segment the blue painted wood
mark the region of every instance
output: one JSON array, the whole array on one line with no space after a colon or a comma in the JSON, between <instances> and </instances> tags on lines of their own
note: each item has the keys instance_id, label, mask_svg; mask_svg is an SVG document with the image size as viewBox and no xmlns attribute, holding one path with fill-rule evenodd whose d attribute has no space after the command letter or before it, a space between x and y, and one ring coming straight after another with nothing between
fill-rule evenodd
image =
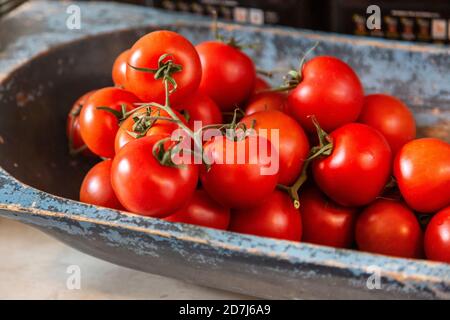
<instances>
[{"instance_id":1,"label":"blue painted wood","mask_svg":"<svg viewBox=\"0 0 450 320\"><path fill-rule=\"evenodd\" d=\"M237 234L182 224L176 224L80 203L67 198L74 198L84 165L66 157L63 117L67 112L71 101L83 91L109 83L109 71L113 58L146 31L163 27L179 31L196 43L211 37L208 20L178 14L174 15L131 6L96 3L77 3L82 9L82 30L68 31L65 26L67 4L46 1L34 1L0 21L0 166L0 215L27 223L84 252L127 267L177 278L207 286L268 298L450 298L450 266L446 264L388 257L353 251ZM260 48L251 54L258 65L268 69L296 65L297 55L320 40L320 45L314 54L333 54L349 62L359 74L368 92L389 92L402 98L414 109L423 133L448 137L450 101L450 49L446 47L372 40L279 28L259 28L220 24L223 30L238 33L243 40L260 42ZM381 289L369 290L366 284L375 267L381 275ZM55 156L54 164L47 154ZM60 198L47 192L66 196Z\"/></svg>"}]
</instances>

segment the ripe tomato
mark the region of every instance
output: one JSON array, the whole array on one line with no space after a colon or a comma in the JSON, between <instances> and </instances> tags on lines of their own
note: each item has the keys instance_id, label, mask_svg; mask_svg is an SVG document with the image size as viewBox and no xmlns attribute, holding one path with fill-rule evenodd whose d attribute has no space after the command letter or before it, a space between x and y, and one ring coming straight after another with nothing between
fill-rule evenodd
<instances>
[{"instance_id":1,"label":"ripe tomato","mask_svg":"<svg viewBox=\"0 0 450 320\"><path fill-rule=\"evenodd\" d=\"M261 111L275 110L284 111L285 104L286 100L286 96L284 94L277 92L263 92L252 96L247 105L245 109L245 114L250 115L255 113Z\"/></svg>"},{"instance_id":2,"label":"ripe tomato","mask_svg":"<svg viewBox=\"0 0 450 320\"><path fill-rule=\"evenodd\" d=\"M354 239L355 226L357 215L357 209L340 206L329 199L315 187L310 187L305 190L300 192L300 210L302 214L303 233L302 241L311 243L330 246L340 248L349 248L352 246Z\"/></svg>"},{"instance_id":3,"label":"ripe tomato","mask_svg":"<svg viewBox=\"0 0 450 320\"><path fill-rule=\"evenodd\" d=\"M222 206L210 198L204 190L196 190L191 199L185 204L183 208L179 210L175 213L165 218L166 221L186 223L219 229L226 230L228 227L230 219L230 210Z\"/></svg>"},{"instance_id":4,"label":"ripe tomato","mask_svg":"<svg viewBox=\"0 0 450 320\"><path fill-rule=\"evenodd\" d=\"M215 101L222 111L232 111L249 97L253 90L256 74L255 67L252 60L244 53L240 50L232 46L221 42L213 41L208 41L195 46L200 57L202 68L202 77L200 87L205 93Z\"/></svg>"},{"instance_id":5,"label":"ripe tomato","mask_svg":"<svg viewBox=\"0 0 450 320\"><path fill-rule=\"evenodd\" d=\"M384 94L372 94L366 96L364 99L364 105L358 121L359 122L366 124L380 131L385 137L391 148L393 156L395 156L399 149L406 143L415 138L416 132L415 120L413 115L406 105L400 100L395 97Z\"/></svg>"},{"instance_id":6,"label":"ripe tomato","mask_svg":"<svg viewBox=\"0 0 450 320\"><path fill-rule=\"evenodd\" d=\"M255 95L261 92L262 91L270 88L270 85L262 78L258 76L256 76L254 85L253 90L251 96Z\"/></svg>"},{"instance_id":7,"label":"ripe tomato","mask_svg":"<svg viewBox=\"0 0 450 320\"><path fill-rule=\"evenodd\" d=\"M219 108L215 102L209 97L205 94L199 90L182 100L183 101L174 106L174 109L181 111L183 110L187 112L189 119L188 124L191 129L194 129L194 121L201 121L201 126L204 126L214 124L219 124L223 121L221 112Z\"/></svg>"},{"instance_id":8,"label":"ripe tomato","mask_svg":"<svg viewBox=\"0 0 450 320\"><path fill-rule=\"evenodd\" d=\"M171 96L171 103L179 101L185 96L196 91L201 79L201 68L199 56L191 43L185 38L179 34L171 31L162 30L152 32L139 39L133 46L129 54L128 64L137 68L158 69L158 61L162 55L167 54L171 55L164 59L164 63L172 60L174 64L181 65L182 71L172 73L172 78L177 82L177 89ZM128 66L126 73L127 83L127 88L139 97L142 101L163 103L165 100L165 89L162 79L155 79L155 74L138 70Z\"/></svg>"},{"instance_id":9,"label":"ripe tomato","mask_svg":"<svg viewBox=\"0 0 450 320\"><path fill-rule=\"evenodd\" d=\"M424 244L426 257L429 259L439 261L450 263L450 207L447 207L436 214L430 221L425 231Z\"/></svg>"},{"instance_id":10,"label":"ripe tomato","mask_svg":"<svg viewBox=\"0 0 450 320\"><path fill-rule=\"evenodd\" d=\"M279 179L278 183L289 186L295 182L302 170L304 162L308 157L309 149L309 143L306 135L300 125L291 117L277 110L265 111L255 113L242 119L240 123L245 123L248 129L252 126L254 120L254 128L259 135L263 135L271 141L279 155ZM266 129L268 134L258 131L262 129ZM274 130L278 130L277 137ZM276 137L278 140L272 140Z\"/></svg>"},{"instance_id":11,"label":"ripe tomato","mask_svg":"<svg viewBox=\"0 0 450 320\"><path fill-rule=\"evenodd\" d=\"M450 205L450 144L438 139L432 138L424 138L411 141L404 145L398 153L394 161L394 174L399 188L407 204L413 209L420 212L427 213L435 212Z\"/></svg>"},{"instance_id":12,"label":"ripe tomato","mask_svg":"<svg viewBox=\"0 0 450 320\"><path fill-rule=\"evenodd\" d=\"M382 191L388 180L391 170L391 151L389 145L384 137L376 130L364 124L353 123L342 126L329 134L333 144L332 152L329 156L316 158L312 164L313 174L316 182L320 189L333 200L344 206L361 206L366 205L373 201Z\"/></svg>"},{"instance_id":13,"label":"ripe tomato","mask_svg":"<svg viewBox=\"0 0 450 320\"><path fill-rule=\"evenodd\" d=\"M204 188L211 197L218 202L226 207L233 208L246 208L254 206L258 204L273 192L276 186L279 176L277 164L278 164L278 155L274 147L268 140L263 137L257 136L248 136L242 139L232 140L224 136L216 136L204 145L204 153L207 160L211 165L209 171L202 165L201 176L201 181ZM250 152L252 146L267 147L267 153L263 152Z\"/></svg>"},{"instance_id":14,"label":"ripe tomato","mask_svg":"<svg viewBox=\"0 0 450 320\"><path fill-rule=\"evenodd\" d=\"M132 93L122 89L111 87L98 90L90 96L86 103L81 110L80 119L80 131L82 137L89 149L100 157L111 158L114 156L114 142L116 134L119 128L118 118L109 111L97 109L99 107L108 107L119 112L122 110L122 105L126 106L128 112L136 107L134 104L141 101Z\"/></svg>"},{"instance_id":15,"label":"ripe tomato","mask_svg":"<svg viewBox=\"0 0 450 320\"><path fill-rule=\"evenodd\" d=\"M358 77L351 67L341 60L334 57L325 56L321 56L312 59L305 63L301 72L301 81L296 88L289 92L287 100L287 112L293 116L302 126L306 131L315 132L315 128L310 118L314 114L324 131L330 132L345 124L356 121L362 109L364 95L363 88Z\"/></svg>"},{"instance_id":16,"label":"ripe tomato","mask_svg":"<svg viewBox=\"0 0 450 320\"><path fill-rule=\"evenodd\" d=\"M358 218L356 225L356 241L360 250L376 253L401 257L410 258L419 258L422 256L423 244L423 235L418 220L412 211L402 202L391 200L379 199L365 209Z\"/></svg>"},{"instance_id":17,"label":"ripe tomato","mask_svg":"<svg viewBox=\"0 0 450 320\"><path fill-rule=\"evenodd\" d=\"M112 78L115 85L116 86L120 87L125 88L126 84L126 77L127 63L130 51L131 50L126 50L120 54L116 59L113 65L112 72Z\"/></svg>"},{"instance_id":18,"label":"ripe tomato","mask_svg":"<svg viewBox=\"0 0 450 320\"><path fill-rule=\"evenodd\" d=\"M79 116L82 108L91 94L96 91L89 91L82 96L75 102L70 111L67 118L66 125L66 134L68 138L68 141L70 152L75 154L81 151L81 154L85 156L91 156L95 155L87 148L84 141L81 136L80 129Z\"/></svg>"},{"instance_id":19,"label":"ripe tomato","mask_svg":"<svg viewBox=\"0 0 450 320\"><path fill-rule=\"evenodd\" d=\"M111 170L112 160L104 160L93 167L86 175L81 186L80 193L80 201L82 202L110 208L114 209L123 210L123 206L121 205L114 192L111 185Z\"/></svg>"},{"instance_id":20,"label":"ripe tomato","mask_svg":"<svg viewBox=\"0 0 450 320\"><path fill-rule=\"evenodd\" d=\"M163 217L170 215L183 207L192 196L196 188L198 180L198 166L191 164L185 164L181 167L176 167L163 165L153 156L152 151L155 144L165 136L154 135L132 141L120 150L113 160L111 171L111 178L112 186L119 200L126 209L132 212L146 216Z\"/></svg>"},{"instance_id":21,"label":"ripe tomato","mask_svg":"<svg viewBox=\"0 0 450 320\"><path fill-rule=\"evenodd\" d=\"M261 203L255 207L248 209L233 210L229 229L236 232L280 239L296 241L300 241L302 237L302 218L300 212L295 208L291 199L286 193L276 190Z\"/></svg>"}]
</instances>

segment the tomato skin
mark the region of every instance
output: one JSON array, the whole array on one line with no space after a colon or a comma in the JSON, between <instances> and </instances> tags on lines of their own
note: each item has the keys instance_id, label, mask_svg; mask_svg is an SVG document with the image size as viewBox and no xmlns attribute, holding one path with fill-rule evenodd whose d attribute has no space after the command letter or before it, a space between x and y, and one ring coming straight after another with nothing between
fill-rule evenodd
<instances>
[{"instance_id":1,"label":"tomato skin","mask_svg":"<svg viewBox=\"0 0 450 320\"><path fill-rule=\"evenodd\" d=\"M411 141L404 145L397 154L394 163L394 175L401 193L408 205L415 210L424 213L432 213L450 205L450 144L438 139L432 138L424 138Z\"/></svg>"},{"instance_id":2,"label":"tomato skin","mask_svg":"<svg viewBox=\"0 0 450 320\"><path fill-rule=\"evenodd\" d=\"M270 88L270 85L262 78L258 76L256 76L253 89L251 96L253 96L261 92L262 91Z\"/></svg>"},{"instance_id":3,"label":"tomato skin","mask_svg":"<svg viewBox=\"0 0 450 320\"><path fill-rule=\"evenodd\" d=\"M90 96L86 103L83 107L80 114L80 131L82 137L89 149L100 157L111 158L114 156L114 142L116 134L119 128L118 119L111 113L107 111L97 109L97 107L107 107L121 112L121 105L126 104L126 110L129 111L135 108L135 103L141 102L135 95L128 91L121 89L112 87L108 87L98 90Z\"/></svg>"},{"instance_id":4,"label":"tomato skin","mask_svg":"<svg viewBox=\"0 0 450 320\"><path fill-rule=\"evenodd\" d=\"M112 160L105 160L93 166L84 179L80 189L80 201L86 203L119 210L123 210L123 207L117 198L111 185L111 170Z\"/></svg>"},{"instance_id":5,"label":"tomato skin","mask_svg":"<svg viewBox=\"0 0 450 320\"><path fill-rule=\"evenodd\" d=\"M229 230L236 232L280 239L295 241L301 241L302 235L302 218L299 210L295 209L292 200L286 193L276 190L262 203L255 207L248 209L233 210Z\"/></svg>"},{"instance_id":6,"label":"tomato skin","mask_svg":"<svg viewBox=\"0 0 450 320\"><path fill-rule=\"evenodd\" d=\"M253 114L257 112L264 111L275 110L284 111L286 99L286 97L284 94L277 92L265 92L254 95L249 101L245 109L245 115L249 115Z\"/></svg>"},{"instance_id":7,"label":"tomato skin","mask_svg":"<svg viewBox=\"0 0 450 320\"><path fill-rule=\"evenodd\" d=\"M450 206L436 213L430 221L425 231L424 244L426 257L431 260L432 260L450 263Z\"/></svg>"},{"instance_id":8,"label":"tomato skin","mask_svg":"<svg viewBox=\"0 0 450 320\"><path fill-rule=\"evenodd\" d=\"M402 202L391 200L379 199L366 208L359 217L356 224L356 239L359 249L364 251L407 258L418 258L422 257L423 251L423 235L418 220L412 211Z\"/></svg>"},{"instance_id":9,"label":"tomato skin","mask_svg":"<svg viewBox=\"0 0 450 320\"><path fill-rule=\"evenodd\" d=\"M204 190L196 190L192 197L184 206L184 207L173 214L165 218L166 221L186 223L196 225L218 229L225 230L228 228L230 217L230 210L222 206L210 198Z\"/></svg>"},{"instance_id":10,"label":"tomato skin","mask_svg":"<svg viewBox=\"0 0 450 320\"><path fill-rule=\"evenodd\" d=\"M130 52L129 48L128 50L123 51L116 59L113 65L112 72L112 78L115 85L115 86L125 88L126 86L126 79L127 63L129 56Z\"/></svg>"},{"instance_id":11,"label":"tomato skin","mask_svg":"<svg viewBox=\"0 0 450 320\"><path fill-rule=\"evenodd\" d=\"M302 170L304 162L308 157L309 149L309 144L307 136L299 124L291 117L277 110L272 110L255 113L242 119L240 123L245 123L247 127L251 127L253 121L256 121L254 128L259 135L258 130L263 129L267 130L267 137L270 141L272 137L271 131L275 129L279 130L279 142L271 141L275 147L279 155L279 179L278 183L290 186L296 181Z\"/></svg>"},{"instance_id":12,"label":"tomato skin","mask_svg":"<svg viewBox=\"0 0 450 320\"><path fill-rule=\"evenodd\" d=\"M209 170L202 166L200 176L202 185L208 194L215 200L224 206L230 208L247 208L257 205L273 192L276 186L279 175L278 170L273 174L261 174L261 170L271 168L272 161L265 162L259 153L255 154L249 152L251 142L249 137L236 141L232 141L223 136L217 136L204 145L204 152L206 157L212 164ZM267 155L269 159L276 159L278 156L275 149L267 139L258 136L252 138L260 145L267 145ZM245 160L238 164L238 155L245 149ZM226 154L234 154L234 161L227 161Z\"/></svg>"},{"instance_id":13,"label":"tomato skin","mask_svg":"<svg viewBox=\"0 0 450 320\"><path fill-rule=\"evenodd\" d=\"M355 72L343 61L334 57L325 56L321 56L312 59L305 63L301 72L303 78L299 85L288 94L287 103L287 112L293 116L302 126L305 130L314 133L315 129L310 117L314 114L324 131L330 132L348 123L356 121L362 109L364 95L363 88L359 79Z\"/></svg>"},{"instance_id":14,"label":"tomato skin","mask_svg":"<svg viewBox=\"0 0 450 320\"><path fill-rule=\"evenodd\" d=\"M214 124L218 124L222 123L223 119L220 109L214 101L204 93L199 90L198 91L190 95L177 105L174 105L174 109L180 111L184 110L188 112L189 118L188 124L191 129L194 129L194 121L201 121L203 126Z\"/></svg>"},{"instance_id":15,"label":"tomato skin","mask_svg":"<svg viewBox=\"0 0 450 320\"><path fill-rule=\"evenodd\" d=\"M406 143L414 139L416 135L416 127L414 117L412 113L402 101L392 96L384 94L373 94L365 96L364 100L364 105L361 113L358 122L366 124L376 129L382 133L388 142L391 148L393 156L395 156L399 149Z\"/></svg>"},{"instance_id":16,"label":"tomato skin","mask_svg":"<svg viewBox=\"0 0 450 320\"><path fill-rule=\"evenodd\" d=\"M161 165L152 153L153 147L156 142L164 138L164 136L154 135L129 142L126 146L122 148L113 160L111 171L111 180L112 186L119 200L126 209L130 211L144 216L161 217L167 216L175 212L184 206L187 201L191 198L196 188L198 180L198 168L194 165L186 164L180 168L172 167Z\"/></svg>"},{"instance_id":17,"label":"tomato skin","mask_svg":"<svg viewBox=\"0 0 450 320\"><path fill-rule=\"evenodd\" d=\"M340 248L350 248L354 240L354 235L358 209L354 208L346 207L341 206L335 203L323 194L320 190L315 187L310 187L300 192L300 210L302 214L303 232L303 236L302 241L321 245L330 246Z\"/></svg>"},{"instance_id":18,"label":"tomato skin","mask_svg":"<svg viewBox=\"0 0 450 320\"><path fill-rule=\"evenodd\" d=\"M337 129L330 134L333 144L333 148L332 152L329 156L316 158L312 163L313 174L316 182L320 189L334 201L344 206L361 206L366 205L373 201L382 191L388 180L391 170L391 151L389 145L384 137L376 130L364 124L352 123L343 126Z\"/></svg>"},{"instance_id":19,"label":"tomato skin","mask_svg":"<svg viewBox=\"0 0 450 320\"><path fill-rule=\"evenodd\" d=\"M255 81L256 74L255 67L252 60L244 53L240 50L224 43L216 41L208 41L195 46L200 57L202 68L202 77L200 85L200 89L216 102L222 111L233 111L237 105L240 105L248 99L253 90Z\"/></svg>"},{"instance_id":20,"label":"tomato skin","mask_svg":"<svg viewBox=\"0 0 450 320\"><path fill-rule=\"evenodd\" d=\"M71 150L78 150L84 146L85 146L85 142L81 136L79 118L81 110L84 105L90 96L96 91L94 90L86 93L79 98L77 100L72 107L68 115L66 123L66 134L68 138ZM82 155L87 156L95 156L87 147L81 152Z\"/></svg>"},{"instance_id":21,"label":"tomato skin","mask_svg":"<svg viewBox=\"0 0 450 320\"><path fill-rule=\"evenodd\" d=\"M172 103L179 101L190 93L195 92L199 85L201 78L201 67L199 57L193 45L185 38L179 34L171 31L163 30L151 32L139 39L133 46L129 54L128 64L134 67L156 69L158 66L158 60L164 54L169 54L172 56L166 58L165 61L172 59L175 64L180 64L183 69L179 72L175 72L172 76L178 85L177 89L170 97ZM154 74L141 71L128 67L126 73L127 88L139 97L143 102L151 102L164 103L165 99L165 91L162 79L154 79Z\"/></svg>"}]
</instances>

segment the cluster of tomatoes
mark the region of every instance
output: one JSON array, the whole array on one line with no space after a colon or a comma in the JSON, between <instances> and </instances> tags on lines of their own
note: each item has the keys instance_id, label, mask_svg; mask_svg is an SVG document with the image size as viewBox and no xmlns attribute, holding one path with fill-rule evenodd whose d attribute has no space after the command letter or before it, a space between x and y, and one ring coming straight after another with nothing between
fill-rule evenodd
<instances>
[{"instance_id":1,"label":"cluster of tomatoes","mask_svg":"<svg viewBox=\"0 0 450 320\"><path fill-rule=\"evenodd\" d=\"M112 73L115 86L89 92L78 100L69 115L67 128L71 152L95 155L103 159L88 172L81 187L80 201L176 222L181 222L244 233L343 248L357 248L364 251L410 258L427 258L450 263L450 144L434 138L415 139L416 129L414 118L407 106L395 97L383 94L365 95L360 80L351 67L341 60L330 56L320 56L302 62L299 70L289 72L284 84L273 89L258 75L253 62L234 41L207 41L194 46L181 35L171 31L155 31L144 36L115 60ZM250 141L256 138L259 145L268 146L268 154L252 152ZM197 161L179 164L174 159L175 151ZM215 129L220 133L206 140L205 131ZM181 131L177 139L173 138L174 131ZM270 172L276 159L277 170ZM200 128L195 126L196 121L203 122Z\"/></svg>"}]
</instances>

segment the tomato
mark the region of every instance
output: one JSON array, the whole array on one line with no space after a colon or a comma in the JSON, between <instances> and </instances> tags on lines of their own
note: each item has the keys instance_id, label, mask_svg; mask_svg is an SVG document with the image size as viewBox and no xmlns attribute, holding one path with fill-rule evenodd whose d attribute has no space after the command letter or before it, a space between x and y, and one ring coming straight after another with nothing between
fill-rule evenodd
<instances>
[{"instance_id":1,"label":"tomato","mask_svg":"<svg viewBox=\"0 0 450 320\"><path fill-rule=\"evenodd\" d=\"M184 207L173 214L165 218L166 221L187 223L202 226L219 229L226 230L228 227L230 219L230 210L222 206L210 198L204 190L197 190L189 201L185 205Z\"/></svg>"},{"instance_id":2,"label":"tomato","mask_svg":"<svg viewBox=\"0 0 450 320\"><path fill-rule=\"evenodd\" d=\"M283 111L285 106L286 97L284 94L277 92L264 92L255 95L250 99L245 109L245 114L250 115L260 111L276 110Z\"/></svg>"},{"instance_id":3,"label":"tomato","mask_svg":"<svg viewBox=\"0 0 450 320\"><path fill-rule=\"evenodd\" d=\"M194 129L194 121L201 121L201 126L204 126L214 124L221 124L223 120L221 112L219 108L215 102L209 97L205 94L200 91L198 91L184 99L178 105L174 105L174 109L181 111L183 110L186 111L189 119L188 124L191 129Z\"/></svg>"},{"instance_id":4,"label":"tomato","mask_svg":"<svg viewBox=\"0 0 450 320\"><path fill-rule=\"evenodd\" d=\"M279 179L278 183L290 186L296 181L302 170L304 161L308 158L309 148L309 143L306 135L300 125L291 117L277 110L265 111L255 113L242 119L240 123L245 123L248 128L252 126L254 120L254 128L258 134L266 136L273 144L279 155ZM275 132L274 130L278 130L277 140L273 140ZM267 129L267 135L260 132L261 129Z\"/></svg>"},{"instance_id":5,"label":"tomato","mask_svg":"<svg viewBox=\"0 0 450 320\"><path fill-rule=\"evenodd\" d=\"M359 122L366 124L380 131L385 137L391 148L393 156L395 156L399 149L406 143L415 138L416 132L416 127L413 114L403 102L395 97L384 94L373 94L365 96L364 100L364 105L358 121Z\"/></svg>"},{"instance_id":6,"label":"tomato","mask_svg":"<svg viewBox=\"0 0 450 320\"><path fill-rule=\"evenodd\" d=\"M402 202L391 200L379 199L366 208L358 218L356 225L356 241L360 250L376 253L407 258L421 258L423 249L423 237L421 228L417 219L413 212Z\"/></svg>"},{"instance_id":7,"label":"tomato","mask_svg":"<svg viewBox=\"0 0 450 320\"><path fill-rule=\"evenodd\" d=\"M89 91L82 96L75 102L70 111L67 118L66 125L66 134L68 138L69 148L71 153L76 154L80 153L85 156L93 156L94 154L88 149L83 140L81 136L80 129L79 116L82 108L90 96L94 91Z\"/></svg>"},{"instance_id":8,"label":"tomato","mask_svg":"<svg viewBox=\"0 0 450 320\"><path fill-rule=\"evenodd\" d=\"M125 88L126 84L126 79L127 63L130 51L131 50L126 50L120 54L116 59L113 65L112 72L112 78L115 85L116 86L120 87Z\"/></svg>"},{"instance_id":9,"label":"tomato","mask_svg":"<svg viewBox=\"0 0 450 320\"><path fill-rule=\"evenodd\" d=\"M302 126L307 131L314 132L315 128L311 120L310 116L314 115L324 130L330 132L345 124L356 121L362 109L364 94L362 85L358 77L351 67L341 60L334 57L325 56L321 56L312 59L305 63L301 71L301 78L300 82L294 89L289 92L287 100L287 112L293 116Z\"/></svg>"},{"instance_id":10,"label":"tomato","mask_svg":"<svg viewBox=\"0 0 450 320\"><path fill-rule=\"evenodd\" d=\"M300 210L302 214L303 232L302 241L317 244L330 246L340 248L349 248L352 246L354 239L355 226L358 210L355 208L343 207L333 202L315 187L310 187L305 190L300 192Z\"/></svg>"},{"instance_id":11,"label":"tomato","mask_svg":"<svg viewBox=\"0 0 450 320\"><path fill-rule=\"evenodd\" d=\"M181 65L182 70L171 74L177 85L177 89L172 94L170 98L172 103L179 101L184 97L196 91L201 79L201 68L199 56L191 43L185 38L179 34L171 31L162 30L152 32L139 39L133 46L129 54L128 64L132 66L127 68L126 74L127 88L139 97L142 101L164 103L165 99L165 88L162 79L155 79L155 74L148 72L137 70L132 67L139 68L158 69L158 60L165 54L170 54L164 59L164 63L172 60L175 65Z\"/></svg>"},{"instance_id":12,"label":"tomato","mask_svg":"<svg viewBox=\"0 0 450 320\"><path fill-rule=\"evenodd\" d=\"M394 161L394 174L399 188L407 204L413 209L420 212L427 213L435 212L450 205L450 144L438 139L432 138L423 138L408 142L399 151Z\"/></svg>"},{"instance_id":13,"label":"tomato","mask_svg":"<svg viewBox=\"0 0 450 320\"><path fill-rule=\"evenodd\" d=\"M391 151L389 145L384 137L376 130L364 124L352 123L343 126L332 132L329 136L334 146L329 156L316 158L312 163L313 174L316 182L320 189L334 201L344 206L361 206L366 205L373 201L381 193L389 178L391 170Z\"/></svg>"},{"instance_id":14,"label":"tomato","mask_svg":"<svg viewBox=\"0 0 450 320\"><path fill-rule=\"evenodd\" d=\"M266 138L255 135L239 139L235 141L223 136L218 136L214 137L204 145L204 151L205 157L211 166L208 171L203 165L201 171L201 181L204 188L211 197L225 207L234 208L246 208L254 206L258 204L273 192L276 186L279 177L278 168L278 155L272 144ZM267 152L250 152L251 146L256 144L267 148Z\"/></svg>"},{"instance_id":15,"label":"tomato","mask_svg":"<svg viewBox=\"0 0 450 320\"><path fill-rule=\"evenodd\" d=\"M255 67L252 60L244 53L240 50L230 45L221 42L213 41L208 41L195 46L200 57L202 68L202 77L200 85L200 89L215 101L222 111L233 111L237 106L243 104L253 91L256 74Z\"/></svg>"},{"instance_id":16,"label":"tomato","mask_svg":"<svg viewBox=\"0 0 450 320\"><path fill-rule=\"evenodd\" d=\"M429 259L439 261L450 263L450 205L436 214L430 221L425 231L424 244L426 257Z\"/></svg>"},{"instance_id":17,"label":"tomato","mask_svg":"<svg viewBox=\"0 0 450 320\"><path fill-rule=\"evenodd\" d=\"M155 135L135 140L130 142L120 150L113 160L111 171L111 178L112 186L119 200L126 209L132 212L146 216L163 217L170 215L183 207L192 196L196 188L198 180L198 168L196 165L186 164L180 167L169 166L163 165L153 156L152 151L155 144L165 136Z\"/></svg>"},{"instance_id":18,"label":"tomato","mask_svg":"<svg viewBox=\"0 0 450 320\"><path fill-rule=\"evenodd\" d=\"M134 132L133 129L135 122L134 118L147 113L147 109L146 108L140 109L134 113L122 122L117 132L114 145L115 153L118 153L121 148L131 141L136 139L136 137L132 135L132 133L139 134L138 132ZM158 135L163 135L167 137L171 135L173 131L179 128L177 123L166 120L156 120L148 130L145 134L145 136ZM153 116L170 117L164 110L154 108L150 110L150 115ZM182 120L184 124L187 124L183 116L178 112L174 110L174 113Z\"/></svg>"},{"instance_id":19,"label":"tomato","mask_svg":"<svg viewBox=\"0 0 450 320\"><path fill-rule=\"evenodd\" d=\"M231 220L229 229L236 232L280 239L296 241L300 241L302 236L302 218L300 212L295 208L291 199L286 193L277 190L267 197L265 201L253 208L236 210L232 212Z\"/></svg>"},{"instance_id":20,"label":"tomato","mask_svg":"<svg viewBox=\"0 0 450 320\"><path fill-rule=\"evenodd\" d=\"M262 78L258 76L256 76L254 84L253 89L251 96L255 95L261 92L262 91L270 88L270 85Z\"/></svg>"},{"instance_id":21,"label":"tomato","mask_svg":"<svg viewBox=\"0 0 450 320\"><path fill-rule=\"evenodd\" d=\"M116 134L119 128L118 118L109 111L97 109L99 107L106 107L120 112L123 104L128 112L136 107L134 104L141 101L132 93L122 89L111 87L98 90L90 96L86 103L81 110L80 119L80 131L82 137L89 149L100 157L111 158L114 156L114 143Z\"/></svg>"},{"instance_id":22,"label":"tomato","mask_svg":"<svg viewBox=\"0 0 450 320\"><path fill-rule=\"evenodd\" d=\"M123 207L117 198L111 185L111 170L112 160L105 160L95 165L89 172L88 172L83 181L80 191L80 201L86 203L114 209L123 210Z\"/></svg>"}]
</instances>

